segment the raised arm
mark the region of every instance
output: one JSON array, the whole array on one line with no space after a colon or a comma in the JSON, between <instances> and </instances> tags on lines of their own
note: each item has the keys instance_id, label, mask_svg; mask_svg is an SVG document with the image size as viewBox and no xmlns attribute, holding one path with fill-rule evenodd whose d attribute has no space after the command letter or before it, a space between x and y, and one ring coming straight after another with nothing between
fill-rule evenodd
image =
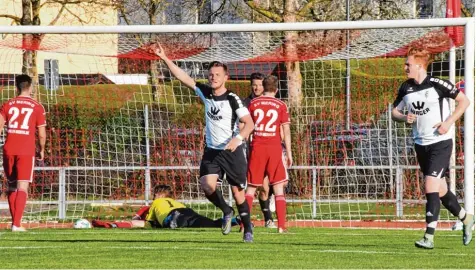
<instances>
[{"instance_id":1,"label":"raised arm","mask_svg":"<svg viewBox=\"0 0 476 270\"><path fill-rule=\"evenodd\" d=\"M171 60L167 57L163 49L160 44L156 43L152 48L155 54L161 58L165 63L174 77L175 77L185 85L190 88L190 89L195 90L195 86L196 84L193 78L192 78L183 70L179 67Z\"/></svg>"}]
</instances>

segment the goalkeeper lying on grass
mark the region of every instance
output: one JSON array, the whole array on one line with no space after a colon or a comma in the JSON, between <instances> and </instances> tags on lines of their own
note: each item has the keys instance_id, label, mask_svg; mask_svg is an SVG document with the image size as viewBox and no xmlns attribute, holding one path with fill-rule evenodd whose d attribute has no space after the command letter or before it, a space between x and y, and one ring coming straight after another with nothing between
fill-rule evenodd
<instances>
[{"instance_id":1,"label":"goalkeeper lying on grass","mask_svg":"<svg viewBox=\"0 0 476 270\"><path fill-rule=\"evenodd\" d=\"M148 226L155 228L169 228L173 229L180 228L194 228L221 227L222 223L222 219L213 220L197 213L192 209L187 207L181 203L171 198L172 194L172 190L170 186L166 185L159 185L154 188L154 200L151 205L142 207L130 221L124 221L110 222L98 220L93 220L92 223L93 227L112 228L142 228ZM238 217L232 219L232 225L239 225L241 222Z\"/></svg>"}]
</instances>

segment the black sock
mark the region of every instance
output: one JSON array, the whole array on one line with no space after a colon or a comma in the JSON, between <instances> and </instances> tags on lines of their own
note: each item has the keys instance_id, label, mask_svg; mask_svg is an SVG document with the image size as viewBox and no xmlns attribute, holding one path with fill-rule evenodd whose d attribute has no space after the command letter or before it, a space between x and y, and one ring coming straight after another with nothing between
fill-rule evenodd
<instances>
[{"instance_id":1,"label":"black sock","mask_svg":"<svg viewBox=\"0 0 476 270\"><path fill-rule=\"evenodd\" d=\"M237 205L238 212L240 216L241 220L243 224L244 229L244 233L253 231L252 230L252 227L250 217L250 213L248 204L245 199L245 201L242 203L243 204Z\"/></svg>"},{"instance_id":2,"label":"black sock","mask_svg":"<svg viewBox=\"0 0 476 270\"><path fill-rule=\"evenodd\" d=\"M211 194L209 195L205 194L206 198L211 202L217 207L222 210L223 213L225 214L229 214L229 213L234 210L227 204L222 195L222 192L218 190L216 190Z\"/></svg>"},{"instance_id":3,"label":"black sock","mask_svg":"<svg viewBox=\"0 0 476 270\"><path fill-rule=\"evenodd\" d=\"M259 203L264 217L265 222L269 221L267 220L272 220L272 215L270 209L269 211L270 200L269 196L268 199L263 201L264 200L259 199Z\"/></svg>"},{"instance_id":4,"label":"black sock","mask_svg":"<svg viewBox=\"0 0 476 270\"><path fill-rule=\"evenodd\" d=\"M436 228L440 210L440 204L439 195L438 191L433 193L427 193L426 196L427 200L426 207L426 220L427 226L425 234L433 236Z\"/></svg>"},{"instance_id":5,"label":"black sock","mask_svg":"<svg viewBox=\"0 0 476 270\"><path fill-rule=\"evenodd\" d=\"M462 208L458 202L457 197L452 192L448 190L446 194L440 198L442 203L445 208L451 212L454 216L458 217Z\"/></svg>"}]
</instances>

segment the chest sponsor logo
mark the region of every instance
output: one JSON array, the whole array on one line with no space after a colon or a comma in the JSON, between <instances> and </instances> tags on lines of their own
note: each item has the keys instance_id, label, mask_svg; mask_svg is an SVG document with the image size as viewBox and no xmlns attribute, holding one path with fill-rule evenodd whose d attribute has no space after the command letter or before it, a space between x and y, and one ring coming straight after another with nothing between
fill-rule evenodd
<instances>
[{"instance_id":1,"label":"chest sponsor logo","mask_svg":"<svg viewBox=\"0 0 476 270\"><path fill-rule=\"evenodd\" d=\"M419 115L423 115L427 114L430 110L429 108L425 108L425 102L415 101L417 102L412 102L412 107L410 110L412 114Z\"/></svg>"},{"instance_id":2,"label":"chest sponsor logo","mask_svg":"<svg viewBox=\"0 0 476 270\"><path fill-rule=\"evenodd\" d=\"M220 109L216 107L212 107L211 106L210 111L207 112L207 116L213 120L216 121L218 121L222 119L222 116L218 115L220 111Z\"/></svg>"}]
</instances>

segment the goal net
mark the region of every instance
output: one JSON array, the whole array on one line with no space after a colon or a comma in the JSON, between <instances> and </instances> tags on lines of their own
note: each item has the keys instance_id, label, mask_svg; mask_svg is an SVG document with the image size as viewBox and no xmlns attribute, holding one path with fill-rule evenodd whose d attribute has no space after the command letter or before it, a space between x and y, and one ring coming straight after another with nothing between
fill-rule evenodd
<instances>
[{"instance_id":1,"label":"goal net","mask_svg":"<svg viewBox=\"0 0 476 270\"><path fill-rule=\"evenodd\" d=\"M241 31L214 31L214 25L185 33L169 33L167 26L150 26L150 33L119 33L116 28L103 34L78 33L60 35L46 32L39 35L15 33L14 26L0 38L0 82L2 103L15 96L14 77L26 70L35 77L35 95L47 111L47 150L45 162L36 166L24 219L30 227L63 226L78 218L117 220L130 218L139 207L152 201L151 191L156 184L167 184L173 187L175 197L200 213L213 218L221 217L220 211L208 203L199 187L198 170L203 149L204 108L197 96L173 77L156 56L150 53L150 45L160 42L170 57L196 80L206 82L208 62L217 60L228 64L230 74L226 87L244 98L250 94L250 74L254 72L276 75L280 81L278 97L288 104L292 117L292 139L294 166L289 170L290 180L286 188L289 226L378 227L409 227L424 221L425 194L423 180L416 160L410 126L391 121L390 110L399 86L406 78L404 71L405 53L409 46L423 46L435 54L435 59L429 68L429 74L464 84L466 92L474 92L474 78L468 76L474 66L474 35L472 43L457 42L455 47L445 31L444 24L453 20L424 20L425 24L400 21L355 25L349 23L335 24L334 28L317 23L313 29L305 28L288 31L285 23L280 31L254 31L246 24ZM474 185L474 99L464 121L456 121L454 162L451 182L461 203L473 204L474 186L465 189L465 182ZM6 182L3 178L1 187L0 222L9 222L10 217L5 196ZM455 220L448 211L441 210L442 227ZM233 202L226 180L221 187L227 200ZM263 220L258 205L253 211L253 220ZM462 26L468 21L459 20ZM464 26L459 33L464 36Z\"/></svg>"}]
</instances>

